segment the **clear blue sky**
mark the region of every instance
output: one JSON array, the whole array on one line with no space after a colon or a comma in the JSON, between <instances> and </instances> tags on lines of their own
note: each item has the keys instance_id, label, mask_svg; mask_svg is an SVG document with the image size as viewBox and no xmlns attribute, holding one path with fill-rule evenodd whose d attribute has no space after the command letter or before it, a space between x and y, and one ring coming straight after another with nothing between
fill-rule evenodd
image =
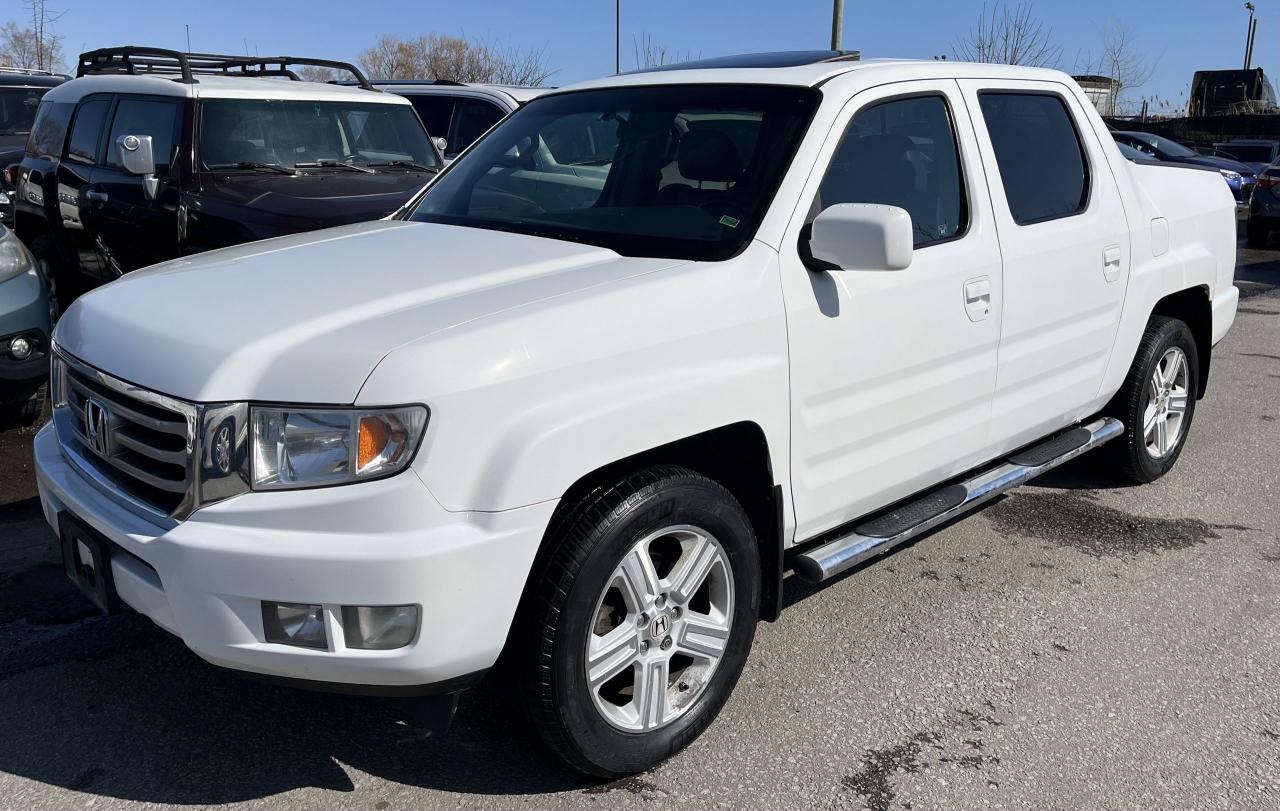
<instances>
[{"instance_id":1,"label":"clear blue sky","mask_svg":"<svg viewBox=\"0 0 1280 811\"><path fill-rule=\"evenodd\" d=\"M49 0L50 7L66 11L58 25L70 61L80 50L114 44L144 44L185 49L185 25L190 25L193 51L278 53L353 59L383 32L409 36L431 32L466 35L529 48L545 47L555 73L549 83L563 85L614 71L614 0L399 0L283 2L230 0L176 3L171 0L131 0L127 4L94 0ZM1157 95L1182 104L1194 69L1241 67L1247 17L1242 0L1143 0L1127 3L1107 0L1035 0L1033 7L1063 47L1063 68L1070 71L1077 57L1099 49L1104 25L1113 20L1127 24L1142 51L1158 63L1155 75L1135 96ZM645 33L668 48L708 57L730 53L826 47L830 33L831 0L622 0L622 50L624 70L633 62L633 38ZM972 26L983 3L972 0L847 0L844 47L861 49L865 57L897 56L923 58L950 52L953 41ZM1280 0L1256 0L1260 22L1254 63L1280 78ZM19 0L0 2L0 21L23 14Z\"/></svg>"}]
</instances>

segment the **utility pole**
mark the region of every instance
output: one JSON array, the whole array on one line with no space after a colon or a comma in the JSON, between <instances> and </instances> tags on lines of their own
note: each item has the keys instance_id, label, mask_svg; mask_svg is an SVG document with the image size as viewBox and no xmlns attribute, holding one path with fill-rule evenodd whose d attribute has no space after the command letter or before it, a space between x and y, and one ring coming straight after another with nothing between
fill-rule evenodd
<instances>
[{"instance_id":1,"label":"utility pole","mask_svg":"<svg viewBox=\"0 0 1280 811\"><path fill-rule=\"evenodd\" d=\"M620 73L620 0L615 0L615 75Z\"/></svg>"},{"instance_id":2,"label":"utility pole","mask_svg":"<svg viewBox=\"0 0 1280 811\"><path fill-rule=\"evenodd\" d=\"M833 0L833 12L831 42L831 50L836 51L841 50L844 9L844 0Z\"/></svg>"},{"instance_id":3,"label":"utility pole","mask_svg":"<svg viewBox=\"0 0 1280 811\"><path fill-rule=\"evenodd\" d=\"M1245 7L1249 14L1244 62L1244 69L1248 70L1251 66L1253 46L1256 34L1255 6L1253 2L1246 2Z\"/></svg>"}]
</instances>

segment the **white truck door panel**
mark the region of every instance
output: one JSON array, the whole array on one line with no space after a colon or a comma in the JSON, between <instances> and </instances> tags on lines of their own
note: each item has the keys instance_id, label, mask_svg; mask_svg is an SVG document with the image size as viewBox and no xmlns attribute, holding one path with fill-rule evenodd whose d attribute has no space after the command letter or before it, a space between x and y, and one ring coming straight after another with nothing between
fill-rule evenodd
<instances>
[{"instance_id":1,"label":"white truck door panel","mask_svg":"<svg viewBox=\"0 0 1280 811\"><path fill-rule=\"evenodd\" d=\"M897 83L860 92L846 104L825 141L782 246L781 268L788 323L792 398L792 489L800 541L971 467L987 445L1002 312L1000 255L973 129L954 80ZM908 269L897 271L811 270L800 253L808 223L825 206L847 202L896 204L912 213L917 246ZM953 181L958 158L961 183Z\"/></svg>"},{"instance_id":2,"label":"white truck door panel","mask_svg":"<svg viewBox=\"0 0 1280 811\"><path fill-rule=\"evenodd\" d=\"M1096 410L1098 393L1118 326L1129 272L1130 246L1126 217L1115 179L1075 92L1055 82L960 80L986 172L1003 262L1003 303L996 392L992 411L993 453L1022 445ZM1069 149L1081 156L1086 183L1083 203L1062 205L1073 171Z\"/></svg>"}]
</instances>

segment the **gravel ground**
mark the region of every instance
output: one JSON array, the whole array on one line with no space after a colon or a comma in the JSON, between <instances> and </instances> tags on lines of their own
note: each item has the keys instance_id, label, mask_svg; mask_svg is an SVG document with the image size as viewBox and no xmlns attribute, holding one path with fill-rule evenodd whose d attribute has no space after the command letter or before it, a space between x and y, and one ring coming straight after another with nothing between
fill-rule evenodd
<instances>
[{"instance_id":1,"label":"gravel ground","mask_svg":"<svg viewBox=\"0 0 1280 811\"><path fill-rule=\"evenodd\" d=\"M1086 458L819 590L789 580L787 611L777 624L762 624L744 676L720 719L696 745L650 774L606 784L588 782L545 757L491 686L468 695L448 738L429 739L414 725L411 704L320 695L258 685L215 670L138 615L98 618L62 578L51 533L40 518L30 471L30 431L0 435L0 807L22 809L233 804L243 808L348 809L715 806L921 808L1280 808L1280 460L1280 263L1275 252L1242 251L1239 278L1244 295L1236 327L1215 353L1209 396L1199 404L1189 444L1175 472L1153 486L1122 488Z\"/></svg>"}]
</instances>

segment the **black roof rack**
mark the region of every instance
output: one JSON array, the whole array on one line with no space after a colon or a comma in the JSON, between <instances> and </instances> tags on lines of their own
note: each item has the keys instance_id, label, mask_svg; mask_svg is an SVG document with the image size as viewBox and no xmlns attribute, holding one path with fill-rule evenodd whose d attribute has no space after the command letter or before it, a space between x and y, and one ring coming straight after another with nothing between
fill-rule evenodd
<instances>
[{"instance_id":1,"label":"black roof rack","mask_svg":"<svg viewBox=\"0 0 1280 811\"><path fill-rule=\"evenodd\" d=\"M348 62L287 56L272 56L268 57L193 53L157 48L133 46L123 46L93 50L80 54L76 76L112 74L135 74L174 75L174 81L191 84L198 83L197 75L219 75L243 77L286 77L295 81L301 78L290 68L298 66L312 66L336 69L350 73L361 88L377 92L360 69Z\"/></svg>"},{"instance_id":2,"label":"black roof rack","mask_svg":"<svg viewBox=\"0 0 1280 811\"><path fill-rule=\"evenodd\" d=\"M400 85L429 85L452 86L466 86L466 83L454 80L446 79L375 79L370 80L372 84L389 86ZM357 83L351 80L330 80L329 83L341 85L352 85Z\"/></svg>"},{"instance_id":3,"label":"black roof rack","mask_svg":"<svg viewBox=\"0 0 1280 811\"><path fill-rule=\"evenodd\" d=\"M859 61L861 57L860 50L809 50L807 51L788 51L740 54L673 63L630 71L629 73L640 73L662 71L729 68L782 68L829 62Z\"/></svg>"}]
</instances>

